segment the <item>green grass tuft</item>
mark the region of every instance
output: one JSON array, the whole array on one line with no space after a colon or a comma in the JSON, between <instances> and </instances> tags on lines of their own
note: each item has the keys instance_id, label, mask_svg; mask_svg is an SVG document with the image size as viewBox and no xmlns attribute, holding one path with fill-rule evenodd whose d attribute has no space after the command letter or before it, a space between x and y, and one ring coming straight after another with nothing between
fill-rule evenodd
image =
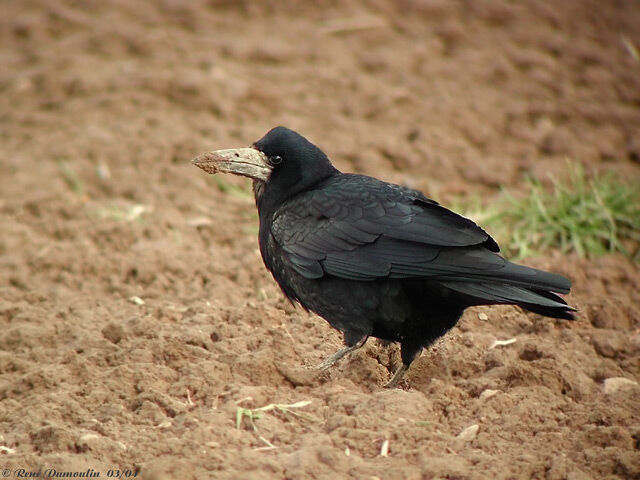
<instances>
[{"instance_id":1,"label":"green grass tuft","mask_svg":"<svg viewBox=\"0 0 640 480\"><path fill-rule=\"evenodd\" d=\"M64 181L68 188L78 195L82 196L85 192L84 184L80 177L72 167L70 163L66 160L60 159L57 163L60 172Z\"/></svg>"},{"instance_id":2,"label":"green grass tuft","mask_svg":"<svg viewBox=\"0 0 640 480\"><path fill-rule=\"evenodd\" d=\"M639 258L640 228L640 182L626 182L612 172L588 177L581 164L569 165L569 173L565 179L553 179L551 190L545 188L538 179L530 178L528 182L529 192L524 196L516 196L506 191L503 192L503 200L495 205L484 215L476 215L478 200L471 200L463 211L495 235L500 242L506 255L517 258L536 256L550 249L558 249L564 253L575 252L581 256L592 257L609 253L620 252L635 260Z\"/></svg>"}]
</instances>

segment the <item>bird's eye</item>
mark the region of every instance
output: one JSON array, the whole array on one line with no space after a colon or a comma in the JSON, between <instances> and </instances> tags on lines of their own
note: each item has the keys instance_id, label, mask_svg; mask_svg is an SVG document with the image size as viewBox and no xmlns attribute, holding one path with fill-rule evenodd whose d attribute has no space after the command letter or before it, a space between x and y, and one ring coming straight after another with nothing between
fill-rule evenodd
<instances>
[{"instance_id":1,"label":"bird's eye","mask_svg":"<svg viewBox=\"0 0 640 480\"><path fill-rule=\"evenodd\" d=\"M277 165L281 163L282 163L282 157L275 155L277 156L271 156L269 160L272 165Z\"/></svg>"}]
</instances>

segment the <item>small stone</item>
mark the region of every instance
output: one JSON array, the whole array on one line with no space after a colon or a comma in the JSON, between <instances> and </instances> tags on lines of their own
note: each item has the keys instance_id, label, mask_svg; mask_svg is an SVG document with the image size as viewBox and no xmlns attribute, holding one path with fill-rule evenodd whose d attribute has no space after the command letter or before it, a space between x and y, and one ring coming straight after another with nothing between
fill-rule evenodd
<instances>
[{"instance_id":1,"label":"small stone","mask_svg":"<svg viewBox=\"0 0 640 480\"><path fill-rule=\"evenodd\" d=\"M460 434L458 434L457 438L464 441L470 441L474 439L476 437L479 430L479 426L478 424L474 424L462 430Z\"/></svg>"},{"instance_id":2,"label":"small stone","mask_svg":"<svg viewBox=\"0 0 640 480\"><path fill-rule=\"evenodd\" d=\"M136 305L145 305L145 301L139 297L137 296L130 296L128 300L132 303Z\"/></svg>"},{"instance_id":3,"label":"small stone","mask_svg":"<svg viewBox=\"0 0 640 480\"><path fill-rule=\"evenodd\" d=\"M500 392L497 390L489 389L485 389L479 396L480 400L487 400L492 397L498 394Z\"/></svg>"},{"instance_id":4,"label":"small stone","mask_svg":"<svg viewBox=\"0 0 640 480\"><path fill-rule=\"evenodd\" d=\"M479 320L483 321L487 321L488 319L488 315L486 313L482 312L478 314L478 316Z\"/></svg>"},{"instance_id":5,"label":"small stone","mask_svg":"<svg viewBox=\"0 0 640 480\"><path fill-rule=\"evenodd\" d=\"M604 394L612 394L622 389L633 388L638 388L638 383L629 379L622 377L612 377L604 380Z\"/></svg>"},{"instance_id":6,"label":"small stone","mask_svg":"<svg viewBox=\"0 0 640 480\"><path fill-rule=\"evenodd\" d=\"M89 450L98 450L102 441L102 437L96 434L88 433L79 437L79 438L76 442L76 448L78 451L85 452Z\"/></svg>"}]
</instances>

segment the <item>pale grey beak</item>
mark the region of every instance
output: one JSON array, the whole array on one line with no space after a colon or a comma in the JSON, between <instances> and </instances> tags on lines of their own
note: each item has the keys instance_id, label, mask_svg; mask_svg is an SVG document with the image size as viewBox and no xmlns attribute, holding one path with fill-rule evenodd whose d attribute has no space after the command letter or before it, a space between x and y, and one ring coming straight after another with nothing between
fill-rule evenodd
<instances>
[{"instance_id":1,"label":"pale grey beak","mask_svg":"<svg viewBox=\"0 0 640 480\"><path fill-rule=\"evenodd\" d=\"M205 153L192 160L192 163L202 169L207 173L214 174L219 172L245 176L259 181L266 182L271 172L271 167L268 162L268 157L263 153L253 148L238 148L213 151Z\"/></svg>"}]
</instances>

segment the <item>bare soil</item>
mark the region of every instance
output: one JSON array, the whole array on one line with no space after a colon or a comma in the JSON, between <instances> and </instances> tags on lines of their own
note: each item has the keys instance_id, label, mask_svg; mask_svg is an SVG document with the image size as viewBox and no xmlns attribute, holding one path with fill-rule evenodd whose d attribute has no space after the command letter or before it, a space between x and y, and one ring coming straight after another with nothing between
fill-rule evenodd
<instances>
[{"instance_id":1,"label":"bare soil","mask_svg":"<svg viewBox=\"0 0 640 480\"><path fill-rule=\"evenodd\" d=\"M320 318L289 306L263 266L257 248L257 218L246 180L224 177L224 185L189 164L190 158L207 150L247 145L279 123L296 129L323 148L339 168L406 183L445 203L454 196L476 194L497 199L501 188L523 189L527 173L549 178L567 170L567 157L592 170L614 170L640 185L640 2L589 0L503 2L484 0L264 2L214 0L0 1L0 468L68 472L98 471L104 479L113 468L148 479L230 478L397 479L640 479L640 268L620 255L589 260L553 252L526 263L568 275L575 283L568 300L581 311L576 322L553 321L510 307L469 309L457 327L413 364L401 389L381 388L399 362L398 350L374 341L323 375L310 368L341 346L341 336ZM238 410L304 401L309 405L265 412L258 418L236 421ZM495 339L517 341L492 348Z\"/></svg>"}]
</instances>

